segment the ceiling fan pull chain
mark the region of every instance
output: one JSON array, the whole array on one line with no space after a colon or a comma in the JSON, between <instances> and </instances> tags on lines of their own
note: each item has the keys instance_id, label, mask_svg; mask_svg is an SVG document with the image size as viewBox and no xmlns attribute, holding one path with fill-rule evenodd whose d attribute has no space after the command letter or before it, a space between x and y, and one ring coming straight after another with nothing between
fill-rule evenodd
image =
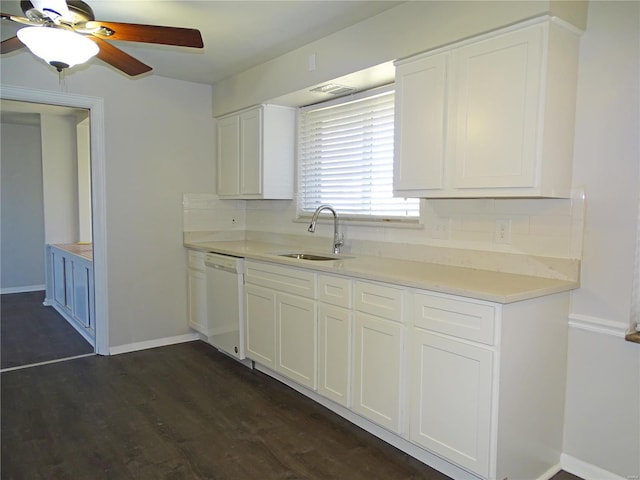
<instances>
[{"instance_id":1,"label":"ceiling fan pull chain","mask_svg":"<svg viewBox=\"0 0 640 480\"><path fill-rule=\"evenodd\" d=\"M66 93L68 92L68 88L66 78L66 69L60 69L58 70L59 80L59 87L61 92Z\"/></svg>"}]
</instances>

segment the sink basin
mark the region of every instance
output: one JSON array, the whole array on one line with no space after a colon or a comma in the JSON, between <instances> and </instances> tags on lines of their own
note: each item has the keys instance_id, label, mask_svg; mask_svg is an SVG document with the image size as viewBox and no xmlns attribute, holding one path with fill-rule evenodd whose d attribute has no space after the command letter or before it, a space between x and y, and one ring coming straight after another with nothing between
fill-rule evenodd
<instances>
[{"instance_id":1,"label":"sink basin","mask_svg":"<svg viewBox=\"0 0 640 480\"><path fill-rule=\"evenodd\" d=\"M301 260L320 261L324 261L339 260L351 257L346 257L339 255L326 254L322 254L306 252L290 252L288 253L281 253L277 254L278 256L296 259Z\"/></svg>"}]
</instances>

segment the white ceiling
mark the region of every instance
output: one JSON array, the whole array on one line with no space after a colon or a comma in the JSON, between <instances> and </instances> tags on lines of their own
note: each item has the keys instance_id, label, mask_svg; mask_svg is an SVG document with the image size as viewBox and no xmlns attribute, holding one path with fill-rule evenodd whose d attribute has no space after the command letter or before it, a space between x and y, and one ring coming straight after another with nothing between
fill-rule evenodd
<instances>
[{"instance_id":1,"label":"white ceiling","mask_svg":"<svg viewBox=\"0 0 640 480\"><path fill-rule=\"evenodd\" d=\"M112 41L115 45L153 68L152 74L206 84L212 84L345 28L403 3L399 0L383 1L348 0L228 1L206 0L88 0L97 20L195 28L201 30L205 49L198 49ZM9 14L23 16L18 1L0 0L1 12ZM7 21L2 21L0 37L4 40L14 35L20 25ZM8 55L31 55L25 49ZM90 62L101 62L95 58Z\"/></svg>"}]
</instances>

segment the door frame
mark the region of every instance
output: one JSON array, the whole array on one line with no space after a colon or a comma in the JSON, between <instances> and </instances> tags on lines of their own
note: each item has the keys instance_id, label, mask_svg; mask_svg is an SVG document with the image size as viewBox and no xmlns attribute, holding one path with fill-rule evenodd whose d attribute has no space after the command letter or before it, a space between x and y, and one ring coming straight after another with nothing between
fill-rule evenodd
<instances>
[{"instance_id":1,"label":"door frame","mask_svg":"<svg viewBox=\"0 0 640 480\"><path fill-rule=\"evenodd\" d=\"M108 320L107 264L106 241L106 204L104 102L104 98L25 88L21 87L0 85L0 98L10 100L61 106L67 107L88 109L90 118L91 189L92 203L93 255L94 281L95 318L95 352L100 355L109 355Z\"/></svg>"}]
</instances>

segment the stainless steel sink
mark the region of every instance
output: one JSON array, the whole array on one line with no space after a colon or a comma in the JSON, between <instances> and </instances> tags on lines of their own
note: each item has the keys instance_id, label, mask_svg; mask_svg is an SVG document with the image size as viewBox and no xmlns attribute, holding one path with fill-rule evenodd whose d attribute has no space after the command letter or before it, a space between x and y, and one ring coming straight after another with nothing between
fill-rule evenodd
<instances>
[{"instance_id":1,"label":"stainless steel sink","mask_svg":"<svg viewBox=\"0 0 640 480\"><path fill-rule=\"evenodd\" d=\"M302 252L290 252L288 253L281 253L277 254L278 256L296 259L302 260L319 261L323 261L340 260L346 258L352 258L339 255L334 255L326 254L328 255L314 253Z\"/></svg>"}]
</instances>

